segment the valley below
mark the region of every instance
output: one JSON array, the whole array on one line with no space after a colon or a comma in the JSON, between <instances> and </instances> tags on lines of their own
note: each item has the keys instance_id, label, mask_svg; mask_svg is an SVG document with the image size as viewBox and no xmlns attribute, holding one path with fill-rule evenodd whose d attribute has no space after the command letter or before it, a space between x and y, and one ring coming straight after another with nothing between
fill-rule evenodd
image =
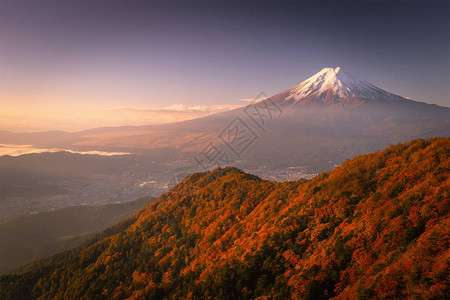
<instances>
[{"instance_id":1,"label":"valley below","mask_svg":"<svg viewBox=\"0 0 450 300\"><path fill-rule=\"evenodd\" d=\"M195 166L195 161L191 158L179 158L173 161L157 161L145 156L135 156L131 159L127 156L119 156L107 157L108 161L113 160L121 164L120 169L111 172L104 170L90 170L89 166L85 165L84 169L74 171L71 177L69 172L62 179L58 174L57 168L52 168L51 162L46 166L44 171L38 167L32 171L23 169L20 161L26 160L28 164L42 164L41 160L48 161L54 159L75 160L78 166L83 165L82 161L103 160L100 156L84 154L84 155L61 152L62 153L27 154L23 157L0 157L0 170L4 170L0 175L0 223L24 216L41 212L58 210L70 206L102 205L107 204L128 202L138 198L149 196L157 197L170 189L190 173L205 171ZM312 178L316 174L304 167L289 167L285 169L275 169L269 166L262 166L258 168L242 168L247 171L268 180L280 181ZM13 165L8 161L14 161Z\"/></svg>"}]
</instances>

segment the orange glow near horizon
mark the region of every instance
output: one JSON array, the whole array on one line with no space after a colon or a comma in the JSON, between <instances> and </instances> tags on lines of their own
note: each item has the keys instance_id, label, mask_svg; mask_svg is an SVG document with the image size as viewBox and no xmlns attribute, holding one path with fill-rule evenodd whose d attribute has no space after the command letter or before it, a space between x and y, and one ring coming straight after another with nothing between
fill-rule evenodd
<instances>
[{"instance_id":1,"label":"orange glow near horizon","mask_svg":"<svg viewBox=\"0 0 450 300\"><path fill-rule=\"evenodd\" d=\"M27 132L50 131L56 130L73 132L100 127L131 126L135 126L170 123L202 117L211 114L239 107L242 105L216 105L188 106L177 104L168 107L158 108L144 108L114 107L110 108L82 105L59 105L36 103L23 104L12 101L6 104L2 103L0 109L0 130L15 132Z\"/></svg>"}]
</instances>

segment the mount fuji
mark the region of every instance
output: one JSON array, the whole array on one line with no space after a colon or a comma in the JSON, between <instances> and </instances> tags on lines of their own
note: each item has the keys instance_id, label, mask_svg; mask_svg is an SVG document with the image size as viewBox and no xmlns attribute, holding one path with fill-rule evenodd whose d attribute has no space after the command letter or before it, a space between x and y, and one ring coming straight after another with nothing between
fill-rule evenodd
<instances>
[{"instance_id":1,"label":"mount fuji","mask_svg":"<svg viewBox=\"0 0 450 300\"><path fill-rule=\"evenodd\" d=\"M259 163L276 160L275 165L299 165L310 166L319 171L330 169L335 165L355 156L384 148L391 144L403 142L417 138L426 138L438 136L445 137L450 135L449 118L450 120L450 108L411 100L381 89L340 67L325 68L299 84L253 105L261 107L276 107L280 112L281 117L271 119L260 139L261 147L251 155L252 159L260 157Z\"/></svg>"},{"instance_id":2,"label":"mount fuji","mask_svg":"<svg viewBox=\"0 0 450 300\"><path fill-rule=\"evenodd\" d=\"M175 157L197 155L212 143L226 150L233 158L233 164L243 168L264 166L280 168L299 166L318 172L328 170L348 159L358 155L382 149L391 144L403 142L417 138L446 137L450 135L449 119L450 115L450 108L410 100L377 87L340 67L325 68L299 84L271 97L264 96L257 102L244 107L192 120L168 124L133 127L99 128L80 132L63 134L58 132L57 138L52 138L52 133L20 135L0 133L0 138L7 140L3 143L13 143L18 139L23 143L33 144L38 147L56 147L74 150L95 150L133 153L147 155L160 151L167 153L176 153ZM230 148L223 136L230 135L231 129L239 130L238 125L249 132L252 143L238 150Z\"/></svg>"},{"instance_id":3,"label":"mount fuji","mask_svg":"<svg viewBox=\"0 0 450 300\"><path fill-rule=\"evenodd\" d=\"M288 95L286 98L287 101L303 101L311 98L326 102L336 102L343 101L354 98L374 100L390 100L392 101L404 99L402 97L385 91L352 74L340 67L335 67L333 68L325 68L313 76L287 91Z\"/></svg>"}]
</instances>

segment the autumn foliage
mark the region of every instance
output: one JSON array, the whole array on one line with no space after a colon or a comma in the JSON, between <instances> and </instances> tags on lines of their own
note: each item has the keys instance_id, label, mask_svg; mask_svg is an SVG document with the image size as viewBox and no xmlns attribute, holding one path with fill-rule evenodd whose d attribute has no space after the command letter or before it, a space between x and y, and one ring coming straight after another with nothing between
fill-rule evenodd
<instances>
[{"instance_id":1,"label":"autumn foliage","mask_svg":"<svg viewBox=\"0 0 450 300\"><path fill-rule=\"evenodd\" d=\"M418 140L389 147L384 151L358 157L346 162L331 172L321 174L309 181L279 182L266 181L233 168L217 169L211 172L192 174L170 192L165 194L131 218L115 226L76 248L23 267L19 272L0 277L0 299L38 298L81 299L181 299L239 299L286 299L448 299L450 294L450 237L449 198L450 138L428 140Z\"/></svg>"}]
</instances>

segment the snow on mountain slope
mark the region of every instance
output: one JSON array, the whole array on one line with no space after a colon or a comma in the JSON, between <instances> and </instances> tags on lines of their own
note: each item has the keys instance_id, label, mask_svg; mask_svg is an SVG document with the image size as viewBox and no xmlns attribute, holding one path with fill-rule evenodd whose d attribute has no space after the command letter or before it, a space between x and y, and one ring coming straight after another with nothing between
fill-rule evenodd
<instances>
[{"instance_id":1,"label":"snow on mountain slope","mask_svg":"<svg viewBox=\"0 0 450 300\"><path fill-rule=\"evenodd\" d=\"M307 97L325 101L331 97L333 101L342 101L356 98L370 100L392 100L390 101L405 99L401 97L383 90L351 74L340 67L325 68L313 76L294 87L286 91L287 97L285 97L285 101L299 101Z\"/></svg>"}]
</instances>

